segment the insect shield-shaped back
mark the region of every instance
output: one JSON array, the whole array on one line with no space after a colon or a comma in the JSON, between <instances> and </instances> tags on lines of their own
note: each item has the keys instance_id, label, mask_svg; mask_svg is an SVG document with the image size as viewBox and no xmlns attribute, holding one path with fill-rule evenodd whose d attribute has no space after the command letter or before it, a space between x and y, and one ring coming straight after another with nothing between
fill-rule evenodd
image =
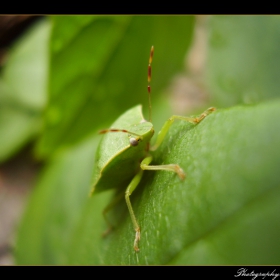
<instances>
[{"instance_id":1,"label":"insect shield-shaped back","mask_svg":"<svg viewBox=\"0 0 280 280\"><path fill-rule=\"evenodd\" d=\"M92 193L99 192L112 188L125 188L139 169L140 163L147 153L146 148L154 132L153 125L145 120L142 113L142 106L139 105L127 111L123 114L113 123L111 127L120 131L105 133L100 143L95 156L95 163L93 175L93 182ZM141 137L137 137L128 133L124 133L122 130L132 131Z\"/></svg>"}]
</instances>

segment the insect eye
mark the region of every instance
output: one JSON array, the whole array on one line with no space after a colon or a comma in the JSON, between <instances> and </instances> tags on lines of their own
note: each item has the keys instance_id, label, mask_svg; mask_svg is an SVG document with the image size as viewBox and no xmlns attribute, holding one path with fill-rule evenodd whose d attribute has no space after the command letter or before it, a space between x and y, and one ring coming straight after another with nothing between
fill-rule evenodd
<instances>
[{"instance_id":1,"label":"insect eye","mask_svg":"<svg viewBox=\"0 0 280 280\"><path fill-rule=\"evenodd\" d=\"M129 139L131 146L137 146L139 141L139 137L138 139L132 137L132 138Z\"/></svg>"}]
</instances>

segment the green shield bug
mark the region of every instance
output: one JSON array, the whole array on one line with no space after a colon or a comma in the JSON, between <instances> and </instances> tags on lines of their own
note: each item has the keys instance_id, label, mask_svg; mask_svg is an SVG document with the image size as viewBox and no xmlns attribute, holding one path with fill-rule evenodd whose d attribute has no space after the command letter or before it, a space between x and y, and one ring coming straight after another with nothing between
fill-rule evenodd
<instances>
[{"instance_id":1,"label":"green shield bug","mask_svg":"<svg viewBox=\"0 0 280 280\"><path fill-rule=\"evenodd\" d=\"M150 85L151 77L151 66L154 50L153 45L151 48L148 69L149 116L150 120L146 121L142 114L142 109L141 105L132 108L123 114L112 124L111 128L100 131L101 134L105 134L98 147L95 159L95 168L93 174L93 185L91 194L100 192L112 188L126 188L125 192L120 195L125 197L127 205L135 231L134 250L139 251L138 245L140 238L140 227L135 216L130 200L130 196L138 185L142 177L144 170L164 170L174 172L183 180L185 178L185 174L178 164L156 165L149 165L152 161L152 156L150 152L156 150L162 142L169 128L175 120L182 120L196 124L203 120L208 115L216 109L212 107L209 108L196 118L173 115L166 121L158 135L154 146L150 147L150 140L155 132L151 120L151 99L150 95L151 89ZM117 197L104 211L104 213L116 203Z\"/></svg>"}]
</instances>

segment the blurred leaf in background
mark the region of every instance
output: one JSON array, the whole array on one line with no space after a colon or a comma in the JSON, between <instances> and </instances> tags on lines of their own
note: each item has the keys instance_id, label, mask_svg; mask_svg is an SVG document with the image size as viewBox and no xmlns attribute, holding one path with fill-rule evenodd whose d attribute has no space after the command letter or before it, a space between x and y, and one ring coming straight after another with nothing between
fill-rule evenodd
<instances>
[{"instance_id":1,"label":"blurred leaf in background","mask_svg":"<svg viewBox=\"0 0 280 280\"><path fill-rule=\"evenodd\" d=\"M33 27L17 42L10 51L8 59L6 64L3 68L0 79L0 162L6 160L13 155L29 141L37 136L40 131L42 124L42 112L46 104L47 96L47 82L48 60L48 43L50 31L50 22L45 18Z\"/></svg>"},{"instance_id":2,"label":"blurred leaf in background","mask_svg":"<svg viewBox=\"0 0 280 280\"><path fill-rule=\"evenodd\" d=\"M231 106L242 103L251 104L279 97L279 93L280 81L279 77L280 63L279 49L280 39L280 16L215 16L209 18L208 27L209 34L207 67L206 68L207 77L206 81L213 100L216 106Z\"/></svg>"},{"instance_id":3,"label":"blurred leaf in background","mask_svg":"<svg viewBox=\"0 0 280 280\"><path fill-rule=\"evenodd\" d=\"M213 16L208 18L204 29L208 32L206 74L204 82L206 91L210 93L211 105L220 109L196 126L180 122L175 123L161 147L155 154L155 164L179 163L188 175L183 183L174 175L164 171L146 172L141 184L132 196L132 203L142 229L140 252L136 255L132 246L134 233L125 201L120 202L109 215L116 223L116 229L106 238L100 238L107 226L101 214L113 195L112 191L102 193L88 199L95 151L100 138L95 132L100 128L107 128L117 116L132 106L142 103L147 112L148 106L146 88L148 55L151 45L155 46L152 87L153 107L156 123L165 121L162 116L170 111L169 105L162 93L172 77L181 69L193 35L194 21L193 16L77 16L57 17L49 17L52 25L49 48L50 52L50 62L48 88L48 100L45 111L43 132L36 149L37 156L47 159L47 163L39 178L19 230L16 248L16 259L18 264L245 264L280 264L278 237L280 233L279 214L279 156L280 130L279 123L280 101L277 97L279 65L277 61L278 30L280 26L279 17L261 16ZM219 108L242 104L225 110Z\"/></svg>"}]
</instances>

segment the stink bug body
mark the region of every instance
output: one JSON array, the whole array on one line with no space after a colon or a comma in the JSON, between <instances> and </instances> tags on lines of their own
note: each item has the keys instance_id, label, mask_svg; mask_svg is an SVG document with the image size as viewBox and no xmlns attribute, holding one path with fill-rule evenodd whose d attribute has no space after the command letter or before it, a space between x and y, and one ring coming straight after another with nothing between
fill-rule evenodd
<instances>
[{"instance_id":1,"label":"stink bug body","mask_svg":"<svg viewBox=\"0 0 280 280\"><path fill-rule=\"evenodd\" d=\"M203 112L198 118L193 118L174 115L167 120L159 133L154 146L150 147L150 140L155 132L151 120L151 100L150 96L151 66L154 50L153 46L151 49L148 70L148 87L150 111L150 121L146 121L142 114L142 106L140 105L132 108L123 114L112 124L111 128L100 131L101 134L105 134L101 141L96 154L93 181L92 194L103 191L110 188L124 188L126 185L126 190L122 197L124 196L127 204L134 228L136 233L134 243L134 247L135 251L139 251L138 245L140 238L140 227L135 216L129 197L138 185L142 177L144 170L163 170L175 172L182 179L186 178L184 172L178 164L158 165L150 165L152 158L150 151L154 151L162 142L172 123L177 119L182 120L196 124L203 120L205 117L216 109L212 107ZM115 204L114 201L106 208L108 209Z\"/></svg>"}]
</instances>

